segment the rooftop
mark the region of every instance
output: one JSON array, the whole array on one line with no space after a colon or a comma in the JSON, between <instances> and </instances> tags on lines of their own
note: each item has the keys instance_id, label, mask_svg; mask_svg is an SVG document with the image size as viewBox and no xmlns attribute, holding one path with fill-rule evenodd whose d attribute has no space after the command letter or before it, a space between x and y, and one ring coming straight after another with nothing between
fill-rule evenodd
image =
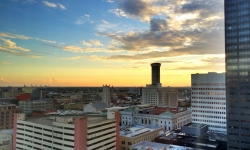
<instances>
[{"instance_id":1,"label":"rooftop","mask_svg":"<svg viewBox=\"0 0 250 150\"><path fill-rule=\"evenodd\" d=\"M148 126L138 125L134 125L130 127L120 127L120 134L121 136L130 137L135 137L140 135L146 133L159 129L160 129L160 127L154 126Z\"/></svg>"},{"instance_id":2,"label":"rooftop","mask_svg":"<svg viewBox=\"0 0 250 150\"><path fill-rule=\"evenodd\" d=\"M74 118L82 118L87 117L87 121L88 125L94 124L100 122L102 122L108 120L107 117L108 116L101 115L81 114L77 115L69 115L65 116L55 115L40 117L33 117L27 118L26 122L27 121L30 122L44 125L48 126L52 126L53 122L60 122L55 120L66 120L65 123L68 124L73 124Z\"/></svg>"},{"instance_id":3,"label":"rooftop","mask_svg":"<svg viewBox=\"0 0 250 150\"><path fill-rule=\"evenodd\" d=\"M192 148L181 146L179 146L168 144L155 143L155 142L142 141L142 142L136 144L132 146L131 145L131 149L136 150L195 150Z\"/></svg>"},{"instance_id":4,"label":"rooftop","mask_svg":"<svg viewBox=\"0 0 250 150\"><path fill-rule=\"evenodd\" d=\"M189 123L185 125L183 125L191 128L199 128L200 129L208 125L204 124L200 124L194 123Z\"/></svg>"}]
</instances>

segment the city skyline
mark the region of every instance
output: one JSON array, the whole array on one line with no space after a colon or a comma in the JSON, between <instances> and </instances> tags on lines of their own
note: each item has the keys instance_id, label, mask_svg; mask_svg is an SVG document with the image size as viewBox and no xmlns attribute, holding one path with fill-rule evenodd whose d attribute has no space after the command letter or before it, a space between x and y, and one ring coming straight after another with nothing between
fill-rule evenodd
<instances>
[{"instance_id":1,"label":"city skyline","mask_svg":"<svg viewBox=\"0 0 250 150\"><path fill-rule=\"evenodd\" d=\"M161 77L161 83L165 86L191 86L191 74L197 73L218 72L225 72L224 35L224 26L223 1L217 0L212 0L208 2L204 0L197 1L189 0L140 0L136 1L122 0L82 1L70 1L63 0L59 1L51 0L46 1L24 0L8 0L0 2L0 65L1 69L0 74L0 86L46 85L55 86L100 86L104 84L109 84L115 86L144 86L151 83L150 76L151 72L150 67L151 63L158 62L162 64Z\"/></svg>"}]
</instances>

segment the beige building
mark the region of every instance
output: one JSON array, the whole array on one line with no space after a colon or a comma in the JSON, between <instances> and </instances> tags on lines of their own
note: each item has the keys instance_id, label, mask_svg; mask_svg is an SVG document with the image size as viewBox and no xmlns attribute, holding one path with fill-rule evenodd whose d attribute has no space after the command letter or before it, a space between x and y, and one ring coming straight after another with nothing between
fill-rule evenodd
<instances>
[{"instance_id":1,"label":"beige building","mask_svg":"<svg viewBox=\"0 0 250 150\"><path fill-rule=\"evenodd\" d=\"M179 95L178 89L169 87L161 87L161 84L157 84L159 85L147 85L145 89L144 87L142 90L142 103L145 104L151 104L156 106L160 106L173 107L177 107L178 105L178 93Z\"/></svg>"},{"instance_id":2,"label":"beige building","mask_svg":"<svg viewBox=\"0 0 250 150\"><path fill-rule=\"evenodd\" d=\"M55 115L42 117L32 118L25 118L25 114L15 114L15 123L13 131L13 149L18 150L32 150L36 149L49 150L104 150L108 149L111 150L115 150L119 149L119 112L108 112L108 116L94 115L75 115L71 114L70 116L64 115L66 116Z\"/></svg>"},{"instance_id":3,"label":"beige building","mask_svg":"<svg viewBox=\"0 0 250 150\"><path fill-rule=\"evenodd\" d=\"M36 87L22 87L22 91L25 93L27 93L31 94L33 91L34 90L38 88Z\"/></svg>"},{"instance_id":4,"label":"beige building","mask_svg":"<svg viewBox=\"0 0 250 150\"><path fill-rule=\"evenodd\" d=\"M127 150L133 145L139 143L143 141L152 141L158 136L161 131L163 132L163 128L162 127L150 126L134 125L136 126L126 127L125 126L121 128L119 140L120 140L120 150Z\"/></svg>"},{"instance_id":5,"label":"beige building","mask_svg":"<svg viewBox=\"0 0 250 150\"><path fill-rule=\"evenodd\" d=\"M22 112L22 109L13 104L9 104L7 105L0 105L0 130L3 129L12 129L13 127L13 114L16 113Z\"/></svg>"},{"instance_id":6,"label":"beige building","mask_svg":"<svg viewBox=\"0 0 250 150\"><path fill-rule=\"evenodd\" d=\"M15 91L13 92L3 92L3 98L13 98L20 95L20 94L24 94L26 92L19 91Z\"/></svg>"},{"instance_id":7,"label":"beige building","mask_svg":"<svg viewBox=\"0 0 250 150\"><path fill-rule=\"evenodd\" d=\"M12 150L12 138L13 130L11 129L7 130L1 130L0 133L0 150Z\"/></svg>"}]
</instances>

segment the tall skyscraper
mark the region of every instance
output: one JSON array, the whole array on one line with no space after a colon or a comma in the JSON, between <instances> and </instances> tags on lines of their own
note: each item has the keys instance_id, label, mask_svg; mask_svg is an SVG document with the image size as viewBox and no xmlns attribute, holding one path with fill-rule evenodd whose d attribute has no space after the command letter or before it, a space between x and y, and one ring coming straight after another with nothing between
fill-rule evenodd
<instances>
[{"instance_id":1,"label":"tall skyscraper","mask_svg":"<svg viewBox=\"0 0 250 150\"><path fill-rule=\"evenodd\" d=\"M110 86L106 85L103 85L102 98L102 102L104 102L109 108L111 104L111 99Z\"/></svg>"},{"instance_id":2,"label":"tall skyscraper","mask_svg":"<svg viewBox=\"0 0 250 150\"><path fill-rule=\"evenodd\" d=\"M250 9L250 0L225 0L225 42L226 64L226 86L227 108L227 133L228 137L227 148L229 149L250 150Z\"/></svg>"},{"instance_id":3,"label":"tall skyscraper","mask_svg":"<svg viewBox=\"0 0 250 150\"><path fill-rule=\"evenodd\" d=\"M159 63L153 63L151 64L152 76L151 74L152 80L152 84L148 84L145 86L147 87L142 89L142 103L145 104L151 104L157 106L161 105L162 106L173 107L177 107L178 105L178 91L176 88L166 87L162 87L162 85L160 82L160 68L161 64Z\"/></svg>"},{"instance_id":4,"label":"tall skyscraper","mask_svg":"<svg viewBox=\"0 0 250 150\"><path fill-rule=\"evenodd\" d=\"M192 122L194 123L207 124L209 127L209 131L218 132L226 132L226 96L225 91L226 93L225 86L225 73L222 73L210 72L207 74L192 74L191 77L192 93L191 91L192 109Z\"/></svg>"}]
</instances>

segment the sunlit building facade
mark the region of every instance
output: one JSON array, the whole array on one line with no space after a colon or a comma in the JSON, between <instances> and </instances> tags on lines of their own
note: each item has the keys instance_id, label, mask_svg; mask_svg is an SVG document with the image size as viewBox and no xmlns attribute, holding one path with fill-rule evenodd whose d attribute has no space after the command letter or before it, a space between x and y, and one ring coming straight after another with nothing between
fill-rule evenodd
<instances>
[{"instance_id":1,"label":"sunlit building facade","mask_svg":"<svg viewBox=\"0 0 250 150\"><path fill-rule=\"evenodd\" d=\"M228 137L227 148L230 149L250 150L250 8L250 0L225 0L225 37L226 69L226 79L227 113L227 133Z\"/></svg>"},{"instance_id":2,"label":"sunlit building facade","mask_svg":"<svg viewBox=\"0 0 250 150\"><path fill-rule=\"evenodd\" d=\"M106 150L104 149L114 150L118 149L120 144L119 139L119 119L120 117L119 112L108 112L108 116L86 116L82 115L58 116L50 116L31 118L26 118L24 113L22 114L15 114L14 118L13 141L13 149L18 150L78 150Z\"/></svg>"},{"instance_id":3,"label":"sunlit building facade","mask_svg":"<svg viewBox=\"0 0 250 150\"><path fill-rule=\"evenodd\" d=\"M192 117L192 123L207 124L209 127L209 131L216 132L226 132L226 100L225 79L225 73L220 73L210 72L206 74L192 74L191 77L191 84L192 86L191 90L191 95Z\"/></svg>"}]
</instances>

